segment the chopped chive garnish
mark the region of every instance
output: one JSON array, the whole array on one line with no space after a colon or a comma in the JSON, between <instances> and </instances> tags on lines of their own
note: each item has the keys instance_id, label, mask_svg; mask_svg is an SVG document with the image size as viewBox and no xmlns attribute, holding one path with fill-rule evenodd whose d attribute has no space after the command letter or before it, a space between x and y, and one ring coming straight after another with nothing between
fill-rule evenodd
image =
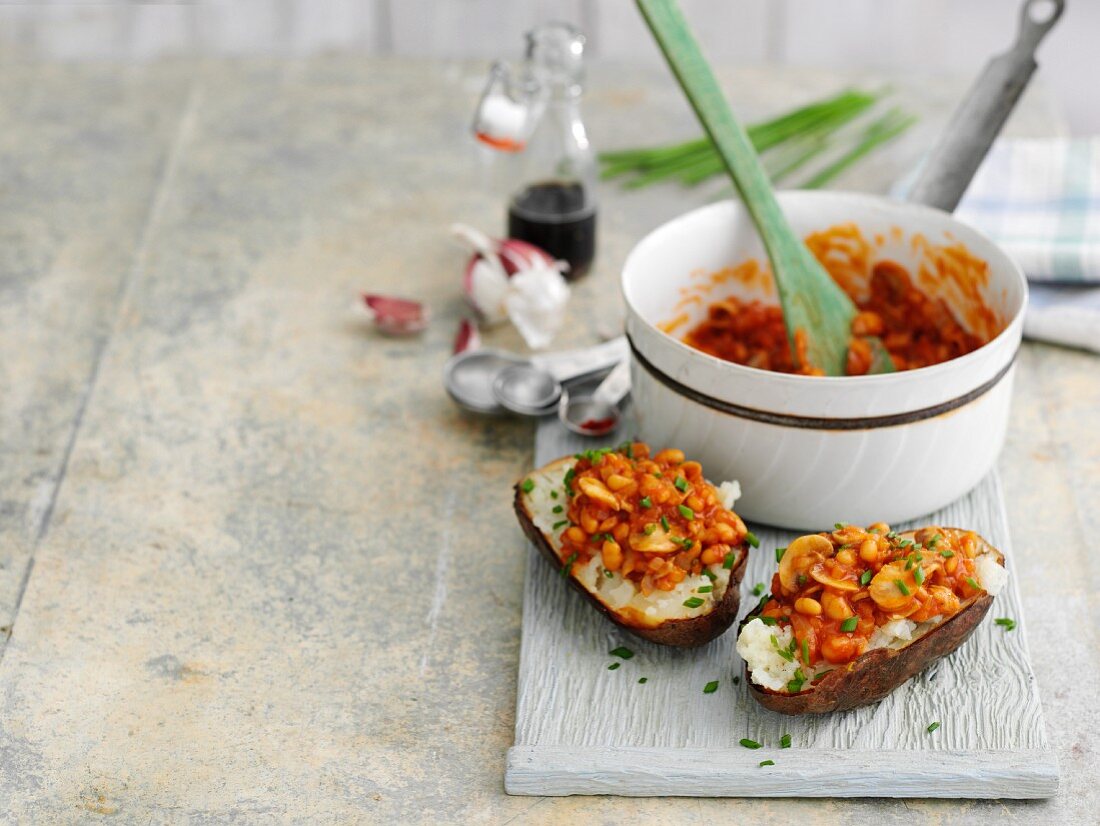
<instances>
[{"instance_id":1,"label":"chopped chive garnish","mask_svg":"<svg viewBox=\"0 0 1100 826\"><path fill-rule=\"evenodd\" d=\"M614 574L611 570L607 569L604 569L603 574L604 572L605 577L609 578L613 578Z\"/></svg>"},{"instance_id":2,"label":"chopped chive garnish","mask_svg":"<svg viewBox=\"0 0 1100 826\"><path fill-rule=\"evenodd\" d=\"M706 684L703 690L703 694L710 694L715 693L719 685L719 681L715 680L716 681L711 681Z\"/></svg>"},{"instance_id":3,"label":"chopped chive garnish","mask_svg":"<svg viewBox=\"0 0 1100 826\"><path fill-rule=\"evenodd\" d=\"M775 626L778 624L778 620L776 618L767 616L762 616L758 618L766 625L769 626Z\"/></svg>"},{"instance_id":4,"label":"chopped chive garnish","mask_svg":"<svg viewBox=\"0 0 1100 826\"><path fill-rule=\"evenodd\" d=\"M759 548L760 544L759 538L752 532L748 531L745 536L745 541L749 543L753 548Z\"/></svg>"},{"instance_id":5,"label":"chopped chive garnish","mask_svg":"<svg viewBox=\"0 0 1100 826\"><path fill-rule=\"evenodd\" d=\"M828 669L817 674L811 681L812 684L816 684L822 680L829 672L830 674L833 669Z\"/></svg>"},{"instance_id":6,"label":"chopped chive garnish","mask_svg":"<svg viewBox=\"0 0 1100 826\"><path fill-rule=\"evenodd\" d=\"M994 619L995 624L1002 627L1007 631L1012 631L1016 626L1016 622L1010 618L1003 617Z\"/></svg>"},{"instance_id":7,"label":"chopped chive garnish","mask_svg":"<svg viewBox=\"0 0 1100 826\"><path fill-rule=\"evenodd\" d=\"M801 669L796 669L794 679L788 682L787 687L789 693L798 693L801 691L806 678Z\"/></svg>"},{"instance_id":8,"label":"chopped chive garnish","mask_svg":"<svg viewBox=\"0 0 1100 826\"><path fill-rule=\"evenodd\" d=\"M640 677L638 681L639 684L644 684L647 682L648 678L646 677Z\"/></svg>"},{"instance_id":9,"label":"chopped chive garnish","mask_svg":"<svg viewBox=\"0 0 1100 826\"><path fill-rule=\"evenodd\" d=\"M765 587L764 583L760 582L755 585L752 590L752 594L755 596L759 596L763 594Z\"/></svg>"},{"instance_id":10,"label":"chopped chive garnish","mask_svg":"<svg viewBox=\"0 0 1100 826\"><path fill-rule=\"evenodd\" d=\"M861 585L866 586L870 582L873 577L873 572L868 569L861 575L860 580Z\"/></svg>"},{"instance_id":11,"label":"chopped chive garnish","mask_svg":"<svg viewBox=\"0 0 1100 826\"><path fill-rule=\"evenodd\" d=\"M697 593L709 593L713 591L713 586L708 585L706 586L702 586L696 589Z\"/></svg>"},{"instance_id":12,"label":"chopped chive garnish","mask_svg":"<svg viewBox=\"0 0 1100 826\"><path fill-rule=\"evenodd\" d=\"M785 649L777 649L777 652L782 658L788 662L794 662L795 660L794 655L789 651Z\"/></svg>"},{"instance_id":13,"label":"chopped chive garnish","mask_svg":"<svg viewBox=\"0 0 1100 826\"><path fill-rule=\"evenodd\" d=\"M557 490L551 490L550 493L551 498L556 499L558 498L558 494Z\"/></svg>"},{"instance_id":14,"label":"chopped chive garnish","mask_svg":"<svg viewBox=\"0 0 1100 826\"><path fill-rule=\"evenodd\" d=\"M966 580L967 584L971 587L976 590L981 590L981 587L977 581L972 577L967 577Z\"/></svg>"},{"instance_id":15,"label":"chopped chive garnish","mask_svg":"<svg viewBox=\"0 0 1100 826\"><path fill-rule=\"evenodd\" d=\"M653 506L651 500L648 496L642 498L639 503L642 508L648 509Z\"/></svg>"},{"instance_id":16,"label":"chopped chive garnish","mask_svg":"<svg viewBox=\"0 0 1100 826\"><path fill-rule=\"evenodd\" d=\"M905 566L905 570L911 570L913 565L913 560L910 556L910 558L908 558Z\"/></svg>"},{"instance_id":17,"label":"chopped chive garnish","mask_svg":"<svg viewBox=\"0 0 1100 826\"><path fill-rule=\"evenodd\" d=\"M619 657L625 660L629 660L634 656L634 652L630 649L621 646L609 651L610 655Z\"/></svg>"},{"instance_id":18,"label":"chopped chive garnish","mask_svg":"<svg viewBox=\"0 0 1100 826\"><path fill-rule=\"evenodd\" d=\"M777 563L781 561L784 554L787 549L786 547L777 547L775 550L775 554Z\"/></svg>"},{"instance_id":19,"label":"chopped chive garnish","mask_svg":"<svg viewBox=\"0 0 1100 826\"><path fill-rule=\"evenodd\" d=\"M557 522L553 524L552 530L557 530L562 527L568 524L570 520L563 520Z\"/></svg>"},{"instance_id":20,"label":"chopped chive garnish","mask_svg":"<svg viewBox=\"0 0 1100 826\"><path fill-rule=\"evenodd\" d=\"M663 514L660 518L660 522L663 528L666 532L670 530L670 525L666 517Z\"/></svg>"},{"instance_id":21,"label":"chopped chive garnish","mask_svg":"<svg viewBox=\"0 0 1100 826\"><path fill-rule=\"evenodd\" d=\"M709 579L713 582L717 580L717 575L715 574L707 568L702 568L701 574Z\"/></svg>"},{"instance_id":22,"label":"chopped chive garnish","mask_svg":"<svg viewBox=\"0 0 1100 826\"><path fill-rule=\"evenodd\" d=\"M728 570L732 569L734 564L735 556L731 550L726 556L723 562L723 568Z\"/></svg>"},{"instance_id":23,"label":"chopped chive garnish","mask_svg":"<svg viewBox=\"0 0 1100 826\"><path fill-rule=\"evenodd\" d=\"M901 593L906 596L910 596L911 592L902 580L898 579L895 583Z\"/></svg>"},{"instance_id":24,"label":"chopped chive garnish","mask_svg":"<svg viewBox=\"0 0 1100 826\"><path fill-rule=\"evenodd\" d=\"M735 675L732 679L733 684L735 685L739 685L740 683L740 677Z\"/></svg>"},{"instance_id":25,"label":"chopped chive garnish","mask_svg":"<svg viewBox=\"0 0 1100 826\"><path fill-rule=\"evenodd\" d=\"M684 477L680 476L674 481L674 485L679 491L684 492L688 489L688 482Z\"/></svg>"},{"instance_id":26,"label":"chopped chive garnish","mask_svg":"<svg viewBox=\"0 0 1100 826\"><path fill-rule=\"evenodd\" d=\"M925 575L922 568L918 567L914 572L914 579L917 585L922 585L925 579Z\"/></svg>"},{"instance_id":27,"label":"chopped chive garnish","mask_svg":"<svg viewBox=\"0 0 1100 826\"><path fill-rule=\"evenodd\" d=\"M535 486L535 482L532 479L528 478L523 481L521 488L524 493L530 493Z\"/></svg>"},{"instance_id":28,"label":"chopped chive garnish","mask_svg":"<svg viewBox=\"0 0 1100 826\"><path fill-rule=\"evenodd\" d=\"M562 513L564 509L562 505L556 505L552 510L553 513L558 514Z\"/></svg>"},{"instance_id":29,"label":"chopped chive garnish","mask_svg":"<svg viewBox=\"0 0 1100 826\"><path fill-rule=\"evenodd\" d=\"M933 722L926 729L929 734L935 731L942 725L938 722Z\"/></svg>"},{"instance_id":30,"label":"chopped chive garnish","mask_svg":"<svg viewBox=\"0 0 1100 826\"><path fill-rule=\"evenodd\" d=\"M740 745L748 749L758 749L762 747L761 744L753 740L746 738L742 738L740 741Z\"/></svg>"},{"instance_id":31,"label":"chopped chive garnish","mask_svg":"<svg viewBox=\"0 0 1100 826\"><path fill-rule=\"evenodd\" d=\"M775 762L769 759L768 760L764 760L759 763L760 767L770 766L774 766Z\"/></svg>"},{"instance_id":32,"label":"chopped chive garnish","mask_svg":"<svg viewBox=\"0 0 1100 826\"><path fill-rule=\"evenodd\" d=\"M807 581L807 575L799 573L796 579L798 587L804 585Z\"/></svg>"},{"instance_id":33,"label":"chopped chive garnish","mask_svg":"<svg viewBox=\"0 0 1100 826\"><path fill-rule=\"evenodd\" d=\"M940 551L940 555L945 558L950 558L955 556L955 552L948 550L946 551Z\"/></svg>"},{"instance_id":34,"label":"chopped chive garnish","mask_svg":"<svg viewBox=\"0 0 1100 826\"><path fill-rule=\"evenodd\" d=\"M578 553L574 551L567 559L561 571L561 575L564 577L569 574L573 565L578 557Z\"/></svg>"},{"instance_id":35,"label":"chopped chive garnish","mask_svg":"<svg viewBox=\"0 0 1100 826\"><path fill-rule=\"evenodd\" d=\"M691 521L694 519L694 511L689 507L681 503L678 507L679 512L686 520Z\"/></svg>"},{"instance_id":36,"label":"chopped chive garnish","mask_svg":"<svg viewBox=\"0 0 1100 826\"><path fill-rule=\"evenodd\" d=\"M654 523L647 523L643 529L644 534L648 536L653 534L658 526Z\"/></svg>"},{"instance_id":37,"label":"chopped chive garnish","mask_svg":"<svg viewBox=\"0 0 1100 826\"><path fill-rule=\"evenodd\" d=\"M698 597L690 597L683 602L684 607L695 608L701 606L704 602L704 600Z\"/></svg>"},{"instance_id":38,"label":"chopped chive garnish","mask_svg":"<svg viewBox=\"0 0 1100 826\"><path fill-rule=\"evenodd\" d=\"M841 530L849 524L845 522L835 522L834 525L835 530Z\"/></svg>"},{"instance_id":39,"label":"chopped chive garnish","mask_svg":"<svg viewBox=\"0 0 1100 826\"><path fill-rule=\"evenodd\" d=\"M618 662L614 662L608 666L608 670L616 670L620 667L621 663Z\"/></svg>"},{"instance_id":40,"label":"chopped chive garnish","mask_svg":"<svg viewBox=\"0 0 1100 826\"><path fill-rule=\"evenodd\" d=\"M905 539L899 543L901 547L908 547L914 544L913 540L909 539Z\"/></svg>"},{"instance_id":41,"label":"chopped chive garnish","mask_svg":"<svg viewBox=\"0 0 1100 826\"><path fill-rule=\"evenodd\" d=\"M809 649L808 640L804 638L801 643L802 657L804 663L809 665L810 661Z\"/></svg>"},{"instance_id":42,"label":"chopped chive garnish","mask_svg":"<svg viewBox=\"0 0 1100 826\"><path fill-rule=\"evenodd\" d=\"M858 618L854 616L846 619L840 624L840 630L844 632L851 632L855 631L858 625Z\"/></svg>"},{"instance_id":43,"label":"chopped chive garnish","mask_svg":"<svg viewBox=\"0 0 1100 826\"><path fill-rule=\"evenodd\" d=\"M928 547L932 548L942 539L942 535L937 534L931 538L928 543Z\"/></svg>"},{"instance_id":44,"label":"chopped chive garnish","mask_svg":"<svg viewBox=\"0 0 1100 826\"><path fill-rule=\"evenodd\" d=\"M780 740L780 747L785 749L791 747L792 738L790 734L783 734Z\"/></svg>"}]
</instances>

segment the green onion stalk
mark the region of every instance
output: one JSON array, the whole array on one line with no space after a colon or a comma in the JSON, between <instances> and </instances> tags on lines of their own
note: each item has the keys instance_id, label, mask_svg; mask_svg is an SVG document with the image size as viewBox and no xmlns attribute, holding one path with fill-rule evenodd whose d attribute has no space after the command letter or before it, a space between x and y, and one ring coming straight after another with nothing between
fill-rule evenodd
<instances>
[{"instance_id":1,"label":"green onion stalk","mask_svg":"<svg viewBox=\"0 0 1100 826\"><path fill-rule=\"evenodd\" d=\"M828 153L835 155L803 184L802 188L821 188L874 150L899 136L916 122L916 118L894 107L859 130L845 129L870 112L886 95L885 91L846 90L830 97L797 108L766 121L748 126L747 131L773 182L779 183ZM601 176L604 180L621 179L625 188L640 188L671 179L687 186L695 186L726 171L709 138L703 137L666 146L609 151L600 154Z\"/></svg>"}]
</instances>

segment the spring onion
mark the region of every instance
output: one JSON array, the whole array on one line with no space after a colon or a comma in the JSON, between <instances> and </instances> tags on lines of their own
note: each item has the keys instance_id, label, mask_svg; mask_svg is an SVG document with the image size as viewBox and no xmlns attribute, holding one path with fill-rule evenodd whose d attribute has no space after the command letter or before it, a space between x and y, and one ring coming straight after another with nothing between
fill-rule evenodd
<instances>
[{"instance_id":1,"label":"spring onion","mask_svg":"<svg viewBox=\"0 0 1100 826\"><path fill-rule=\"evenodd\" d=\"M754 548L759 548L760 544L759 538L752 532L748 531L745 536L745 540Z\"/></svg>"},{"instance_id":2,"label":"spring onion","mask_svg":"<svg viewBox=\"0 0 1100 826\"><path fill-rule=\"evenodd\" d=\"M900 580L895 580L895 583L901 593L906 596L910 596L911 592L910 591L903 581L899 579Z\"/></svg>"},{"instance_id":3,"label":"spring onion","mask_svg":"<svg viewBox=\"0 0 1100 826\"><path fill-rule=\"evenodd\" d=\"M692 608L696 608L704 604L704 600L698 597L690 597L683 602L684 607Z\"/></svg>"},{"instance_id":4,"label":"spring onion","mask_svg":"<svg viewBox=\"0 0 1100 826\"><path fill-rule=\"evenodd\" d=\"M731 550L726 556L723 562L723 569L729 570L733 568L735 557L734 553Z\"/></svg>"},{"instance_id":5,"label":"spring onion","mask_svg":"<svg viewBox=\"0 0 1100 826\"><path fill-rule=\"evenodd\" d=\"M1016 622L1010 618L1004 617L1000 618L996 618L994 621L996 625L1003 627L1005 631L1012 631L1016 626Z\"/></svg>"},{"instance_id":6,"label":"spring onion","mask_svg":"<svg viewBox=\"0 0 1100 826\"><path fill-rule=\"evenodd\" d=\"M719 685L719 681L715 680L707 683L704 688L703 691L704 694L711 694L715 693Z\"/></svg>"},{"instance_id":7,"label":"spring onion","mask_svg":"<svg viewBox=\"0 0 1100 826\"><path fill-rule=\"evenodd\" d=\"M653 506L651 500L648 496L640 499L639 503L641 507L647 509Z\"/></svg>"},{"instance_id":8,"label":"spring onion","mask_svg":"<svg viewBox=\"0 0 1100 826\"><path fill-rule=\"evenodd\" d=\"M530 478L526 478L521 484L521 488L524 493L530 493L534 489L535 485L534 481Z\"/></svg>"},{"instance_id":9,"label":"spring onion","mask_svg":"<svg viewBox=\"0 0 1100 826\"><path fill-rule=\"evenodd\" d=\"M855 631L858 625L858 618L854 616L846 619L840 624L840 630L844 632L851 632Z\"/></svg>"},{"instance_id":10,"label":"spring onion","mask_svg":"<svg viewBox=\"0 0 1100 826\"><path fill-rule=\"evenodd\" d=\"M774 760L767 759L769 760L764 760L759 763L759 767L774 766L775 764Z\"/></svg>"},{"instance_id":11,"label":"spring onion","mask_svg":"<svg viewBox=\"0 0 1100 826\"><path fill-rule=\"evenodd\" d=\"M941 724L938 722L933 722L928 726L926 730L928 733L932 733L939 728Z\"/></svg>"},{"instance_id":12,"label":"spring onion","mask_svg":"<svg viewBox=\"0 0 1100 826\"><path fill-rule=\"evenodd\" d=\"M681 476L676 478L674 482L674 486L681 492L686 492L688 485L687 480Z\"/></svg>"},{"instance_id":13,"label":"spring onion","mask_svg":"<svg viewBox=\"0 0 1100 826\"><path fill-rule=\"evenodd\" d=\"M634 655L633 651L625 647L620 646L610 651L610 655L619 657L625 660L631 659Z\"/></svg>"},{"instance_id":14,"label":"spring onion","mask_svg":"<svg viewBox=\"0 0 1100 826\"><path fill-rule=\"evenodd\" d=\"M791 747L792 739L790 733L782 735L780 739L780 747L785 749Z\"/></svg>"},{"instance_id":15,"label":"spring onion","mask_svg":"<svg viewBox=\"0 0 1100 826\"><path fill-rule=\"evenodd\" d=\"M683 504L678 505L678 510L682 517L691 522L694 518L694 511L689 507Z\"/></svg>"},{"instance_id":16,"label":"spring onion","mask_svg":"<svg viewBox=\"0 0 1100 826\"><path fill-rule=\"evenodd\" d=\"M746 738L742 738L740 741L740 745L748 749L759 749L763 745L756 741Z\"/></svg>"},{"instance_id":17,"label":"spring onion","mask_svg":"<svg viewBox=\"0 0 1100 826\"><path fill-rule=\"evenodd\" d=\"M873 572L869 569L864 571L860 578L860 585L866 586L870 582L873 577Z\"/></svg>"}]
</instances>

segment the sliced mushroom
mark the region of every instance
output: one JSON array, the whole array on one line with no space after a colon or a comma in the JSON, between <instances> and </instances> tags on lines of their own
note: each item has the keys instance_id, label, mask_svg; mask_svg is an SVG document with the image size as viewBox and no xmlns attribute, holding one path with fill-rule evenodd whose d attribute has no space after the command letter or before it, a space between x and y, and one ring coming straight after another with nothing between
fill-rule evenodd
<instances>
[{"instance_id":1,"label":"sliced mushroom","mask_svg":"<svg viewBox=\"0 0 1100 826\"><path fill-rule=\"evenodd\" d=\"M815 534L800 537L792 542L783 554L779 566L780 581L784 588L794 592L799 586L798 577L807 575L811 569L833 553L833 545L826 537Z\"/></svg>"},{"instance_id":2,"label":"sliced mushroom","mask_svg":"<svg viewBox=\"0 0 1100 826\"><path fill-rule=\"evenodd\" d=\"M906 561L902 559L887 564L872 578L869 588L871 597L883 612L900 613L914 601L914 595L919 587L915 580L913 568L906 570Z\"/></svg>"},{"instance_id":3,"label":"sliced mushroom","mask_svg":"<svg viewBox=\"0 0 1100 826\"><path fill-rule=\"evenodd\" d=\"M655 530L648 534L642 533L634 533L629 536L628 543L634 550L642 553L657 554L669 553L684 550L683 545L673 540L672 536L660 526L655 526Z\"/></svg>"}]
</instances>

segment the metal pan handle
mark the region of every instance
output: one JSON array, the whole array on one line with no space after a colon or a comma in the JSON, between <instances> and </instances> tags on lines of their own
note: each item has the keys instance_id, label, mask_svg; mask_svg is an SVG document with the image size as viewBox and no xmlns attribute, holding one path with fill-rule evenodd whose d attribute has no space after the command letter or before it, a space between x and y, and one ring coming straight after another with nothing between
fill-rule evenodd
<instances>
[{"instance_id":1,"label":"metal pan handle","mask_svg":"<svg viewBox=\"0 0 1100 826\"><path fill-rule=\"evenodd\" d=\"M985 67L956 111L923 166L908 199L913 202L953 211L1037 67L1035 52L1042 39L1056 23L1064 11L1065 0L1024 0L1016 41L1008 51L992 59ZM1044 19L1035 18L1045 8L1050 13Z\"/></svg>"}]
</instances>

